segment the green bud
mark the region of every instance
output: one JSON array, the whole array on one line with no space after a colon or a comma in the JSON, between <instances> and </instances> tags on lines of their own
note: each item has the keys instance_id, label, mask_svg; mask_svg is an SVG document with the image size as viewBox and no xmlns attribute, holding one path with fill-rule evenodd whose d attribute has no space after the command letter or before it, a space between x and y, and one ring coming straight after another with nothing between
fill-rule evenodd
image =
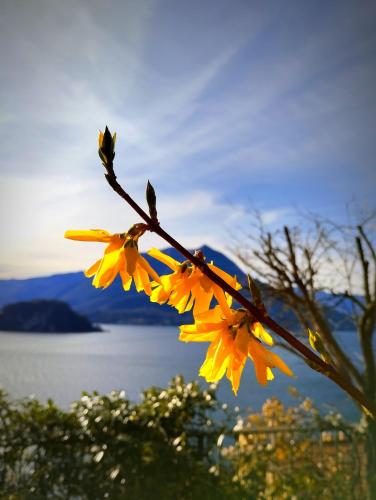
<instances>
[{"instance_id":1,"label":"green bud","mask_svg":"<svg viewBox=\"0 0 376 500\"><path fill-rule=\"evenodd\" d=\"M316 331L314 332L309 329L308 330L308 336L309 342L311 346L314 350L320 354L320 356L323 360L324 361L329 364L331 360L329 355L320 336L319 332Z\"/></svg>"},{"instance_id":2,"label":"green bud","mask_svg":"<svg viewBox=\"0 0 376 500\"><path fill-rule=\"evenodd\" d=\"M107 126L104 133L100 132L99 137L99 146L98 153L102 162L104 166L107 170L112 169L112 165L115 154L114 150L115 148L116 137L116 133L112 136Z\"/></svg>"},{"instance_id":3,"label":"green bud","mask_svg":"<svg viewBox=\"0 0 376 500\"><path fill-rule=\"evenodd\" d=\"M157 221L156 197L156 194L154 189L152 185L148 179L146 191L146 199L148 204L150 217L153 221Z\"/></svg>"}]
</instances>

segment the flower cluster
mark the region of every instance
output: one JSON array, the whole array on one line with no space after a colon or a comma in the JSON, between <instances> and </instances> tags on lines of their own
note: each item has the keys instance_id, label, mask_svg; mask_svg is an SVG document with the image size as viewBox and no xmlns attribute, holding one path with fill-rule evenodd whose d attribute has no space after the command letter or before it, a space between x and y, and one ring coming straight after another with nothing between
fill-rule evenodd
<instances>
[{"instance_id":1,"label":"flower cluster","mask_svg":"<svg viewBox=\"0 0 376 500\"><path fill-rule=\"evenodd\" d=\"M188 261L180 262L155 248L149 249L148 254L171 269L172 273L160 276L155 272L148 262L138 251L138 240L148 227L143 224L135 224L128 232L112 234L100 229L90 230L67 231L64 237L76 240L108 243L103 256L84 272L87 277L93 278L93 286L100 288L107 288L119 274L121 278L124 290L129 290L133 281L138 292L143 291L149 296L151 301L161 304L167 303L182 313L192 310L195 324L181 326L179 340L186 342L210 342L205 361L198 372L209 382L219 381L225 374L230 381L235 395L238 390L242 373L247 359L253 360L257 381L263 385L274 378L272 368L278 368L284 373L291 376L292 372L279 356L267 349L264 344L273 345L272 337L267 333L259 322L252 318L247 310L232 308L232 297L204 274L201 269ZM241 286L236 279L210 262L208 267L234 289L239 290ZM214 308L210 309L214 298L217 303Z\"/></svg>"},{"instance_id":2,"label":"flower cluster","mask_svg":"<svg viewBox=\"0 0 376 500\"><path fill-rule=\"evenodd\" d=\"M269 345L273 344L272 337L267 333L259 322L252 320L248 312L241 309L236 310L232 309L225 314L219 305L215 308L199 315L193 325L184 325L180 327L180 340L187 342L211 342L207 352L206 358L199 372L208 382L214 382L220 380L225 374L230 381L235 395L238 390L243 369L248 357L253 361L257 380L262 386L274 378L271 368L278 368L287 375L291 376L292 372L280 357L265 348L262 341Z\"/></svg>"},{"instance_id":3,"label":"flower cluster","mask_svg":"<svg viewBox=\"0 0 376 500\"><path fill-rule=\"evenodd\" d=\"M125 291L129 290L133 280L138 292L143 291L148 295L152 294L150 276L154 282L160 283L160 279L158 275L152 268L148 262L138 251L138 239L143 230L142 225L134 225L128 233L121 233L111 234L106 231L100 229L86 230L68 230L65 234L65 238L82 241L91 241L108 243L102 258L97 261L84 272L87 277L93 277L92 283L95 288L106 288L111 284L119 273Z\"/></svg>"},{"instance_id":4,"label":"flower cluster","mask_svg":"<svg viewBox=\"0 0 376 500\"><path fill-rule=\"evenodd\" d=\"M143 291L149 296L151 301L161 304L167 303L181 313L192 310L194 320L194 324L181 326L179 339L185 342L210 342L206 357L199 373L209 382L219 381L225 374L232 384L233 390L236 394L247 358L253 361L256 377L259 383L264 385L274 378L272 368L278 367L286 375L292 375L291 371L281 359L263 345L273 345L272 338L247 310L232 308L232 297L202 271L205 258L200 252L196 257L202 261L202 266L197 266L188 261L180 262L155 248L150 249L148 254L171 269L171 274L159 276L144 257L138 252L138 239L151 227L141 223L133 225L128 232L112 234L100 229L66 231L65 237L74 240L108 243L103 256L84 272L87 277L93 278L92 283L96 288L105 288L112 284L118 274L121 278L124 290L129 290L133 281L138 292ZM106 127L105 133L99 133L99 155L106 171L105 176L113 188L116 178L113 169L114 150L116 138ZM235 276L230 275L216 266L212 262L207 264L208 268L234 290L239 290L241 286ZM146 192L151 224L158 224L155 192L149 181ZM217 304L211 308L214 299ZM116 190L121 188L118 184Z\"/></svg>"}]
</instances>

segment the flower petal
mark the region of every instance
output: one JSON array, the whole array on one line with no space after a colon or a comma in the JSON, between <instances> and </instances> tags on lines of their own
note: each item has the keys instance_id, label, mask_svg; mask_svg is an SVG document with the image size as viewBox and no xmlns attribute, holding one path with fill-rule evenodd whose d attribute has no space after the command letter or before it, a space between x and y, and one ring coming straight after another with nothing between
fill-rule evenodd
<instances>
[{"instance_id":1,"label":"flower petal","mask_svg":"<svg viewBox=\"0 0 376 500\"><path fill-rule=\"evenodd\" d=\"M256 337L263 341L267 344L271 346L273 345L273 339L269 333L263 328L262 324L258 322L254 322L251 327L251 331L253 332Z\"/></svg>"},{"instance_id":2,"label":"flower petal","mask_svg":"<svg viewBox=\"0 0 376 500\"><path fill-rule=\"evenodd\" d=\"M86 270L84 272L85 276L89 278L95 275L100 266L102 259L100 259L97 261L90 267Z\"/></svg>"},{"instance_id":3,"label":"flower petal","mask_svg":"<svg viewBox=\"0 0 376 500\"><path fill-rule=\"evenodd\" d=\"M125 247L124 249L126 265L126 269L128 273L128 274L132 276L135 272L136 268L136 265L139 255L138 249L135 247Z\"/></svg>"},{"instance_id":4,"label":"flower petal","mask_svg":"<svg viewBox=\"0 0 376 500\"><path fill-rule=\"evenodd\" d=\"M151 286L148 273L147 272L144 268L137 263L137 268L140 279L142 283L142 288L145 292L146 294L150 296L151 292Z\"/></svg>"},{"instance_id":5,"label":"flower petal","mask_svg":"<svg viewBox=\"0 0 376 500\"><path fill-rule=\"evenodd\" d=\"M246 356L244 355L239 359L234 350L233 349L230 355L229 365L226 372L226 377L230 380L234 394L236 395L239 387L240 383L241 376L246 362Z\"/></svg>"},{"instance_id":6,"label":"flower petal","mask_svg":"<svg viewBox=\"0 0 376 500\"><path fill-rule=\"evenodd\" d=\"M109 286L114 280L119 270L119 260L121 259L121 255L123 251L123 248L116 248L116 245L110 244L107 248L92 283L97 288L101 287L105 288Z\"/></svg>"},{"instance_id":7,"label":"flower petal","mask_svg":"<svg viewBox=\"0 0 376 500\"><path fill-rule=\"evenodd\" d=\"M217 285L213 283L213 287L212 287L214 294L215 297L224 315L227 319L230 319L232 315L230 306L229 306L224 293L222 289Z\"/></svg>"},{"instance_id":8,"label":"flower petal","mask_svg":"<svg viewBox=\"0 0 376 500\"><path fill-rule=\"evenodd\" d=\"M155 282L160 283L161 283L160 277L159 276L150 265L146 259L142 256L140 255L138 259L138 263L148 274Z\"/></svg>"},{"instance_id":9,"label":"flower petal","mask_svg":"<svg viewBox=\"0 0 376 500\"><path fill-rule=\"evenodd\" d=\"M155 248L151 248L147 253L154 258L165 264L167 266L173 270L176 271L180 268L180 263L171 257L166 254Z\"/></svg>"},{"instance_id":10,"label":"flower petal","mask_svg":"<svg viewBox=\"0 0 376 500\"><path fill-rule=\"evenodd\" d=\"M220 277L228 284L237 290L238 290L242 288L240 284L236 281L236 276L232 276L224 271L213 264L211 263L212 264L208 264L208 265L212 271Z\"/></svg>"},{"instance_id":11,"label":"flower petal","mask_svg":"<svg viewBox=\"0 0 376 500\"><path fill-rule=\"evenodd\" d=\"M124 269L120 269L120 271L119 272L121 277L123 288L125 291L129 291L132 283L132 276L129 275Z\"/></svg>"},{"instance_id":12,"label":"flower petal","mask_svg":"<svg viewBox=\"0 0 376 500\"><path fill-rule=\"evenodd\" d=\"M248 352L248 346L250 338L248 332L245 327L243 327L238 329L236 335L235 340L235 344L237 348L243 355L247 356Z\"/></svg>"},{"instance_id":13,"label":"flower petal","mask_svg":"<svg viewBox=\"0 0 376 500\"><path fill-rule=\"evenodd\" d=\"M69 239L81 241L109 242L118 235L113 235L104 230L98 229L94 229L92 230L67 230L64 235L64 237Z\"/></svg>"},{"instance_id":14,"label":"flower petal","mask_svg":"<svg viewBox=\"0 0 376 500\"><path fill-rule=\"evenodd\" d=\"M198 281L193 287L191 291L195 299L193 310L193 315L195 316L208 310L213 296L213 291L205 292L203 288L200 285Z\"/></svg>"},{"instance_id":15,"label":"flower petal","mask_svg":"<svg viewBox=\"0 0 376 500\"><path fill-rule=\"evenodd\" d=\"M185 342L212 342L218 333L218 331L215 331L211 330L211 331L204 333L205 332L192 333L185 331L181 331L180 335L179 336L179 340Z\"/></svg>"},{"instance_id":16,"label":"flower petal","mask_svg":"<svg viewBox=\"0 0 376 500\"><path fill-rule=\"evenodd\" d=\"M213 382L217 381L221 379L225 373L228 365L229 359L229 353L225 346L221 335L217 340L212 343L207 352L206 358L203 364L200 369L199 374L205 378L209 382Z\"/></svg>"}]
</instances>

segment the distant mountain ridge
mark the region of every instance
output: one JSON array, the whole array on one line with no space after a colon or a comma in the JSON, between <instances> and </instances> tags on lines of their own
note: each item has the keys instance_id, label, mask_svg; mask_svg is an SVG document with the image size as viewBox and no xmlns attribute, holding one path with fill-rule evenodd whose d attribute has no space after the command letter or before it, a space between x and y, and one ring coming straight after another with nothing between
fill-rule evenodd
<instances>
[{"instance_id":1,"label":"distant mountain ridge","mask_svg":"<svg viewBox=\"0 0 376 500\"><path fill-rule=\"evenodd\" d=\"M151 303L145 294L136 292L133 284L130 292L124 292L119 277L115 281L110 287L104 290L96 289L91 285L91 279L86 278L82 271L36 278L0 280L0 308L7 304L15 302L39 299L50 299L63 301L67 303L76 311L87 316L94 322L111 323L175 325L191 322L192 317L190 312L179 316L176 310L167 305L162 305ZM207 262L213 261L216 265L231 275L235 275L243 285L246 281L246 275L230 258L208 246L204 245L200 248L206 257ZM298 326L296 320L290 311L286 311L282 302L276 299L270 311L271 316L291 328ZM168 267L144 253L145 258L149 261L158 274L164 274L172 272ZM184 260L178 251L171 247L163 250L163 252L180 261ZM331 315L335 321L341 318L341 314L334 311ZM267 291L267 285L261 285L262 289ZM245 289L244 293L249 294Z\"/></svg>"},{"instance_id":2,"label":"distant mountain ridge","mask_svg":"<svg viewBox=\"0 0 376 500\"><path fill-rule=\"evenodd\" d=\"M190 321L191 314L179 315L174 309L169 306L151 303L145 294L136 292L133 284L130 292L124 292L119 277L115 281L110 287L104 290L95 289L91 283L91 279L86 278L82 272L72 272L74 273L59 274L50 276L25 279L0 280L0 307L10 303L38 299L54 299L66 302L73 308L82 314L87 315L91 320L96 322L146 324L181 324L183 316L185 321ZM237 275L238 279L243 280L244 274L238 266L223 254L205 245L201 248L208 262L213 260L216 265L232 275ZM159 275L172 272L167 266L146 254L142 254L150 263ZM163 250L163 252L180 261L185 260L178 251L171 247Z\"/></svg>"}]
</instances>

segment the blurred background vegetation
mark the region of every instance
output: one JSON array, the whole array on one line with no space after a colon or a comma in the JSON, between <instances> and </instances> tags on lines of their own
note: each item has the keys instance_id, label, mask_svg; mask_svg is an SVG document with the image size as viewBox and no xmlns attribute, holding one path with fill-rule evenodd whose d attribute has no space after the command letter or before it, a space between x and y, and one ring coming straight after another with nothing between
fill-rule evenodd
<instances>
[{"instance_id":1,"label":"blurred background vegetation","mask_svg":"<svg viewBox=\"0 0 376 500\"><path fill-rule=\"evenodd\" d=\"M31 398L18 401L11 401L4 392L0 392L0 482L2 499L26 499L63 498L88 499L111 498L212 499L325 498L358 499L367 497L363 424L347 424L339 414L320 415L310 400L297 395L296 406L286 408L276 399L267 400L260 413L240 415L236 408L232 410L217 400L215 386L203 391L197 382L185 383L181 376L176 376L165 389L153 387L145 391L139 403L130 402L121 391L105 395L83 393L81 399L73 403L68 411L60 410L50 399L45 405Z\"/></svg>"}]
</instances>

